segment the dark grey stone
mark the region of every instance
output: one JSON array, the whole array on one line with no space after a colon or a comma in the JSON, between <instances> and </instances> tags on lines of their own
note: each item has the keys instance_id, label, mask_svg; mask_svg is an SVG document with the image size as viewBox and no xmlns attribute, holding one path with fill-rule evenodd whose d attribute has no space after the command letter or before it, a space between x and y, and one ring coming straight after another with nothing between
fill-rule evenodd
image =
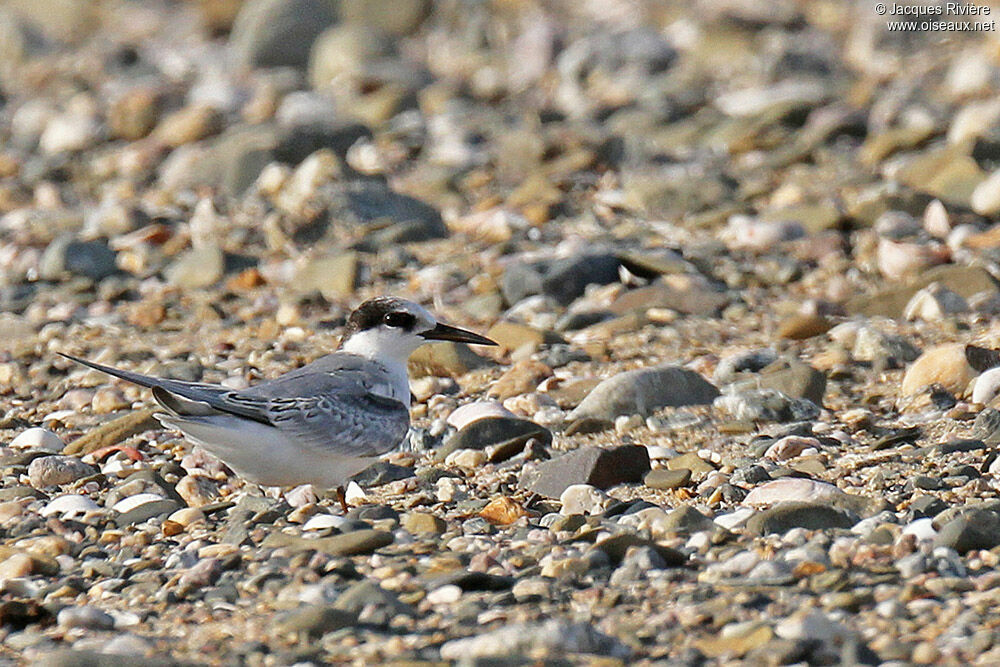
<instances>
[{"instance_id":1,"label":"dark grey stone","mask_svg":"<svg viewBox=\"0 0 1000 667\"><path fill-rule=\"evenodd\" d=\"M785 502L759 512L750 517L746 525L746 532L757 535L782 534L793 528L804 528L810 530L821 530L837 528L851 528L855 522L847 513L823 504L803 502Z\"/></svg>"},{"instance_id":2,"label":"dark grey stone","mask_svg":"<svg viewBox=\"0 0 1000 667\"><path fill-rule=\"evenodd\" d=\"M548 429L529 420L509 417L484 417L466 425L445 441L435 454L436 460L443 460L451 453L460 449L470 449L481 450L490 447L496 447L500 455L494 457L494 461L506 460L521 451L529 440L534 439L545 445L552 443L552 434Z\"/></svg>"},{"instance_id":3,"label":"dark grey stone","mask_svg":"<svg viewBox=\"0 0 1000 667\"><path fill-rule=\"evenodd\" d=\"M611 449L603 449L595 447L584 447L523 470L519 482L520 487L551 498L558 498L567 487L576 484L587 484L604 489L624 483L641 481L650 468L647 448L641 446L626 445Z\"/></svg>"}]
</instances>

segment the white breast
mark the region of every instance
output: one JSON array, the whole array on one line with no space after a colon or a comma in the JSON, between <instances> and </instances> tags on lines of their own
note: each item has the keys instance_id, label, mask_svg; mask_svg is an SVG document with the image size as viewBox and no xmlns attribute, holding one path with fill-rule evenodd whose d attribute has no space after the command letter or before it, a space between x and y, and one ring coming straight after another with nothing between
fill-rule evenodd
<instances>
[{"instance_id":1,"label":"white breast","mask_svg":"<svg viewBox=\"0 0 1000 667\"><path fill-rule=\"evenodd\" d=\"M376 395L398 401L406 405L410 405L410 390L406 367L398 364L382 364L385 371L384 377L370 385L369 391Z\"/></svg>"}]
</instances>

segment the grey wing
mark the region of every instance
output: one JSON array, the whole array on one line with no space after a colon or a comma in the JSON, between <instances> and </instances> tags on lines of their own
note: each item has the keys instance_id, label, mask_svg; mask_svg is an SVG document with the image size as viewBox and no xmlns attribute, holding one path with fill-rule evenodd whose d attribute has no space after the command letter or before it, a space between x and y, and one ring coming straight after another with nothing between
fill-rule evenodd
<instances>
[{"instance_id":1,"label":"grey wing","mask_svg":"<svg viewBox=\"0 0 1000 667\"><path fill-rule=\"evenodd\" d=\"M405 438L409 425L409 410L400 402L368 393L338 393L296 398L277 398L269 400L266 413L271 424L290 437L315 449L339 455L357 457L377 456L396 448Z\"/></svg>"},{"instance_id":2,"label":"grey wing","mask_svg":"<svg viewBox=\"0 0 1000 667\"><path fill-rule=\"evenodd\" d=\"M321 450L346 456L374 456L390 450L404 440L409 424L408 407L397 401L371 394L364 379L372 375L371 361L333 354L275 379L242 391L233 390L222 386L152 377L111 367L64 354L69 359L134 383L152 388L154 396L163 407L180 416L207 416L212 414L227 413L275 427L298 441Z\"/></svg>"},{"instance_id":3,"label":"grey wing","mask_svg":"<svg viewBox=\"0 0 1000 667\"><path fill-rule=\"evenodd\" d=\"M314 366L311 372L297 371L245 390L229 394L225 401L234 411L271 425L297 441L322 451L347 456L374 456L392 450L405 438L409 425L409 409L403 403L369 392L364 382L364 374L360 369L340 368L335 373L325 372Z\"/></svg>"}]
</instances>

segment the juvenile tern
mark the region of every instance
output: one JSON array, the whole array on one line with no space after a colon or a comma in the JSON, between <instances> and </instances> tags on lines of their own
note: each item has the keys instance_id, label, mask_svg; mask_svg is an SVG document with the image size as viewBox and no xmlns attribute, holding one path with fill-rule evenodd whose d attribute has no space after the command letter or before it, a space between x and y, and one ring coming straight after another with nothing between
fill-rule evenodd
<instances>
[{"instance_id":1,"label":"juvenile tern","mask_svg":"<svg viewBox=\"0 0 1000 667\"><path fill-rule=\"evenodd\" d=\"M259 485L286 487L308 484L337 491L342 504L345 481L400 445L408 432L410 392L407 370L407 358L422 344L432 341L453 341L481 345L497 345L494 341L475 333L438 322L432 314L420 305L397 297L385 296L364 301L348 318L346 332L337 351L300 368L242 391L218 385L159 378L110 367L66 354L62 356L105 373L151 389L154 398L167 412L154 415L165 427L175 429L225 463L240 476Z\"/></svg>"}]
</instances>

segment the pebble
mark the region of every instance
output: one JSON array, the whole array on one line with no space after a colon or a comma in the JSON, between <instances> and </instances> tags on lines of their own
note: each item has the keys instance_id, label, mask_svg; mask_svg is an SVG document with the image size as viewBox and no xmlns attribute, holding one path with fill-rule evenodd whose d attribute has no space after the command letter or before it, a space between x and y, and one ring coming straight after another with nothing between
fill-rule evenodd
<instances>
[{"instance_id":1,"label":"pebble","mask_svg":"<svg viewBox=\"0 0 1000 667\"><path fill-rule=\"evenodd\" d=\"M57 622L59 626L66 629L109 630L113 629L115 625L114 618L109 614L95 607L87 606L69 607L63 609L58 613Z\"/></svg>"},{"instance_id":2,"label":"pebble","mask_svg":"<svg viewBox=\"0 0 1000 667\"><path fill-rule=\"evenodd\" d=\"M27 429L11 440L8 446L14 449L36 449L51 452L60 452L64 449L65 444L59 436L51 431L44 428L35 427Z\"/></svg>"},{"instance_id":3,"label":"pebble","mask_svg":"<svg viewBox=\"0 0 1000 667\"><path fill-rule=\"evenodd\" d=\"M441 648L441 658L448 660L475 658L505 657L521 655L528 656L541 651L559 653L579 653L623 658L630 654L629 649L616 640L601 633L590 625L583 623L570 623L553 619L537 624L513 624L472 637L447 641Z\"/></svg>"},{"instance_id":4,"label":"pebble","mask_svg":"<svg viewBox=\"0 0 1000 667\"><path fill-rule=\"evenodd\" d=\"M512 418L516 416L496 401L474 401L460 406L450 413L447 418L447 423L460 431L466 426L479 419L487 417L501 417Z\"/></svg>"},{"instance_id":5,"label":"pebble","mask_svg":"<svg viewBox=\"0 0 1000 667\"><path fill-rule=\"evenodd\" d=\"M910 320L938 321L952 315L968 312L969 306L965 299L940 284L935 282L917 292L905 307L903 315L905 319Z\"/></svg>"},{"instance_id":6,"label":"pebble","mask_svg":"<svg viewBox=\"0 0 1000 667\"><path fill-rule=\"evenodd\" d=\"M75 494L69 494L55 497L45 505L40 512L42 516L58 515L64 519L69 519L80 518L89 513L101 511L101 507L95 502L87 496Z\"/></svg>"},{"instance_id":7,"label":"pebble","mask_svg":"<svg viewBox=\"0 0 1000 667\"><path fill-rule=\"evenodd\" d=\"M59 485L68 484L97 473L97 469L72 456L45 456L32 460L28 467L28 475L32 486L39 489Z\"/></svg>"},{"instance_id":8,"label":"pebble","mask_svg":"<svg viewBox=\"0 0 1000 667\"><path fill-rule=\"evenodd\" d=\"M973 403L982 404L984 405L990 403L1000 391L1000 368L993 368L982 373L976 378L973 387L971 396Z\"/></svg>"},{"instance_id":9,"label":"pebble","mask_svg":"<svg viewBox=\"0 0 1000 667\"><path fill-rule=\"evenodd\" d=\"M820 530L834 528L851 528L855 522L843 512L819 503L795 502L784 502L765 510L761 511L751 517L746 524L746 530L752 534L765 535L776 533L780 534L799 527L811 530Z\"/></svg>"},{"instance_id":10,"label":"pebble","mask_svg":"<svg viewBox=\"0 0 1000 667\"><path fill-rule=\"evenodd\" d=\"M422 512L411 512L404 515L401 520L402 527L414 534L430 533L435 534L441 534L447 527L446 522L430 513Z\"/></svg>"},{"instance_id":11,"label":"pebble","mask_svg":"<svg viewBox=\"0 0 1000 667\"><path fill-rule=\"evenodd\" d=\"M217 247L211 245L186 251L165 269L165 276L168 282L180 288L193 289L209 287L221 279L224 267L224 260L222 251Z\"/></svg>"},{"instance_id":12,"label":"pebble","mask_svg":"<svg viewBox=\"0 0 1000 667\"><path fill-rule=\"evenodd\" d=\"M585 515L599 514L603 512L608 497L599 489L587 484L572 484L565 489L558 498L561 504L560 513L567 516L576 514Z\"/></svg>"},{"instance_id":13,"label":"pebble","mask_svg":"<svg viewBox=\"0 0 1000 667\"><path fill-rule=\"evenodd\" d=\"M514 499L504 496L498 496L489 502L480 513L480 516L493 525L508 525L513 523L522 517L529 515L529 512L519 503Z\"/></svg>"},{"instance_id":14,"label":"pebble","mask_svg":"<svg viewBox=\"0 0 1000 667\"><path fill-rule=\"evenodd\" d=\"M933 347L925 351L907 370L903 378L900 390L901 396L911 396L931 385L938 384L948 391L957 394L964 392L969 383L976 377L977 373L969 364L966 358L965 346L960 344L946 344Z\"/></svg>"},{"instance_id":15,"label":"pebble","mask_svg":"<svg viewBox=\"0 0 1000 667\"><path fill-rule=\"evenodd\" d=\"M672 470L653 470L646 474L643 480L646 486L656 489L665 490L679 488L688 485L692 477L692 471L687 468L680 468Z\"/></svg>"},{"instance_id":16,"label":"pebble","mask_svg":"<svg viewBox=\"0 0 1000 667\"><path fill-rule=\"evenodd\" d=\"M708 404L719 395L718 390L698 374L683 368L671 366L664 366L624 372L602 381L587 396L569 415L570 420L589 419L612 420L621 415L651 415L657 408Z\"/></svg>"},{"instance_id":17,"label":"pebble","mask_svg":"<svg viewBox=\"0 0 1000 667\"><path fill-rule=\"evenodd\" d=\"M523 469L519 481L520 487L551 498L559 498L567 488L576 484L587 484L600 489L606 489L621 483L640 481L650 468L648 453L643 446L622 446L614 449L602 449L594 447L583 447L530 468Z\"/></svg>"},{"instance_id":18,"label":"pebble","mask_svg":"<svg viewBox=\"0 0 1000 667\"><path fill-rule=\"evenodd\" d=\"M552 442L552 435L549 430L534 422L516 417L490 416L483 416L465 424L458 432L445 441L436 454L436 459L445 459L453 453L462 450L488 450L490 460L505 460L522 451L529 441L534 440L545 446Z\"/></svg>"},{"instance_id":19,"label":"pebble","mask_svg":"<svg viewBox=\"0 0 1000 667\"><path fill-rule=\"evenodd\" d=\"M176 482L174 487L177 493L189 507L201 507L215 502L218 497L218 483L206 477L194 475L186 475Z\"/></svg>"}]
</instances>

